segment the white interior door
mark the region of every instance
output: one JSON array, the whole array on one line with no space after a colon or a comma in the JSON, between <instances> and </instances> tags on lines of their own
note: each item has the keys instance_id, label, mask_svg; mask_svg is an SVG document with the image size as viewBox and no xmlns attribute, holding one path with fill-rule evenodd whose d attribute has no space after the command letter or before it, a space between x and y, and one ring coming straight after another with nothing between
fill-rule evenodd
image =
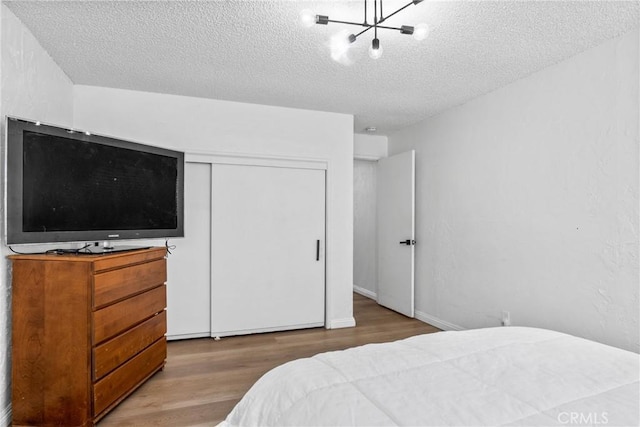
<instances>
[{"instance_id":1,"label":"white interior door","mask_svg":"<svg viewBox=\"0 0 640 427\"><path fill-rule=\"evenodd\" d=\"M167 339L177 339L210 336L210 235L211 213L211 163L186 162L185 167L185 234L184 238L175 240L176 247L168 261L167 310Z\"/></svg>"},{"instance_id":2,"label":"white interior door","mask_svg":"<svg viewBox=\"0 0 640 427\"><path fill-rule=\"evenodd\" d=\"M325 292L325 265L324 250L325 228L325 170L279 167L214 164L212 172L212 227L211 336L220 336L319 326L324 326Z\"/></svg>"},{"instance_id":3,"label":"white interior door","mask_svg":"<svg viewBox=\"0 0 640 427\"><path fill-rule=\"evenodd\" d=\"M415 206L415 151L410 151L379 160L377 174L377 213L378 279L377 300L379 304L394 310L410 317L414 317L414 284Z\"/></svg>"}]
</instances>

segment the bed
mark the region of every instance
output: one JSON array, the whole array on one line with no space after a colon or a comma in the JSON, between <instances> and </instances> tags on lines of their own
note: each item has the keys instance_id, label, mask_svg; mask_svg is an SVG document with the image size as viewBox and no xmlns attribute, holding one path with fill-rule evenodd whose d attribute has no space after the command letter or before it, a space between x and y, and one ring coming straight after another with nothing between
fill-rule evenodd
<instances>
[{"instance_id":1,"label":"bed","mask_svg":"<svg viewBox=\"0 0 640 427\"><path fill-rule=\"evenodd\" d=\"M390 343L370 344L341 351L328 352L290 362L271 370L255 383L221 425L226 426L377 426L408 425L412 426L593 425L639 426L639 371L640 359L638 354L553 331L521 327L502 327L421 335Z\"/></svg>"}]
</instances>

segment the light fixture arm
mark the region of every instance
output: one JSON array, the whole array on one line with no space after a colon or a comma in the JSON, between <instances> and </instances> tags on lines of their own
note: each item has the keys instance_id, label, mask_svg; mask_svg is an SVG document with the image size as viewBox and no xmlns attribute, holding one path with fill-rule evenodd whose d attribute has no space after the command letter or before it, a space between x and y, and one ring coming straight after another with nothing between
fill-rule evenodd
<instances>
[{"instance_id":1,"label":"light fixture arm","mask_svg":"<svg viewBox=\"0 0 640 427\"><path fill-rule=\"evenodd\" d=\"M347 21L328 19L325 21L328 23L334 23L345 24L363 27L373 28L374 26L367 23L363 23ZM399 30L402 28L400 27L393 27L389 26L377 25L378 27L382 29Z\"/></svg>"},{"instance_id":2,"label":"light fixture arm","mask_svg":"<svg viewBox=\"0 0 640 427\"><path fill-rule=\"evenodd\" d=\"M372 28L374 28L374 26L369 24L346 21L327 19L326 22L329 23L334 23L345 24L363 27L367 27L366 29L356 35L357 36ZM393 27L389 26L377 25L378 28L384 29L395 30L399 31L403 28L399 27Z\"/></svg>"},{"instance_id":3,"label":"light fixture arm","mask_svg":"<svg viewBox=\"0 0 640 427\"><path fill-rule=\"evenodd\" d=\"M412 1L407 4L403 6L386 17L383 18L381 15L380 23L387 19L395 15L401 11L405 9L410 6L410 5L419 3L421 1L415 2L416 1Z\"/></svg>"}]
</instances>

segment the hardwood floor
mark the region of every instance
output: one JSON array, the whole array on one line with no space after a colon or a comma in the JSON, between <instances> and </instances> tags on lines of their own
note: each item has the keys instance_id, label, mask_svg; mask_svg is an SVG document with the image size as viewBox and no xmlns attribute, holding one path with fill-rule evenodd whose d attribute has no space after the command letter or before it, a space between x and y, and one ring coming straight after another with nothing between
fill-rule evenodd
<instances>
[{"instance_id":1,"label":"hardwood floor","mask_svg":"<svg viewBox=\"0 0 640 427\"><path fill-rule=\"evenodd\" d=\"M417 320L408 318L378 305L369 299L354 293L354 314L357 324L355 328L327 330L320 328L223 338L219 341L207 338L169 342L167 362L164 371L158 373L101 421L98 427L117 426L213 426L222 421L244 394L259 377L274 367L289 361L327 351L338 350L369 343L392 341L419 334L437 332L437 328Z\"/></svg>"}]
</instances>

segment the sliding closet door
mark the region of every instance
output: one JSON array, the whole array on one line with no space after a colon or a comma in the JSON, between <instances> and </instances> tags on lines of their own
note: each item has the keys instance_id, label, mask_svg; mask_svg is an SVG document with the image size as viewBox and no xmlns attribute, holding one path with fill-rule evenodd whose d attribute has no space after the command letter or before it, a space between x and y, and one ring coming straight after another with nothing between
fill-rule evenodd
<instances>
[{"instance_id":1,"label":"sliding closet door","mask_svg":"<svg viewBox=\"0 0 640 427\"><path fill-rule=\"evenodd\" d=\"M211 336L219 336L318 326L324 325L325 292L325 266L324 251L325 229L325 170L283 167L213 164L212 169L212 227Z\"/></svg>"}]
</instances>

